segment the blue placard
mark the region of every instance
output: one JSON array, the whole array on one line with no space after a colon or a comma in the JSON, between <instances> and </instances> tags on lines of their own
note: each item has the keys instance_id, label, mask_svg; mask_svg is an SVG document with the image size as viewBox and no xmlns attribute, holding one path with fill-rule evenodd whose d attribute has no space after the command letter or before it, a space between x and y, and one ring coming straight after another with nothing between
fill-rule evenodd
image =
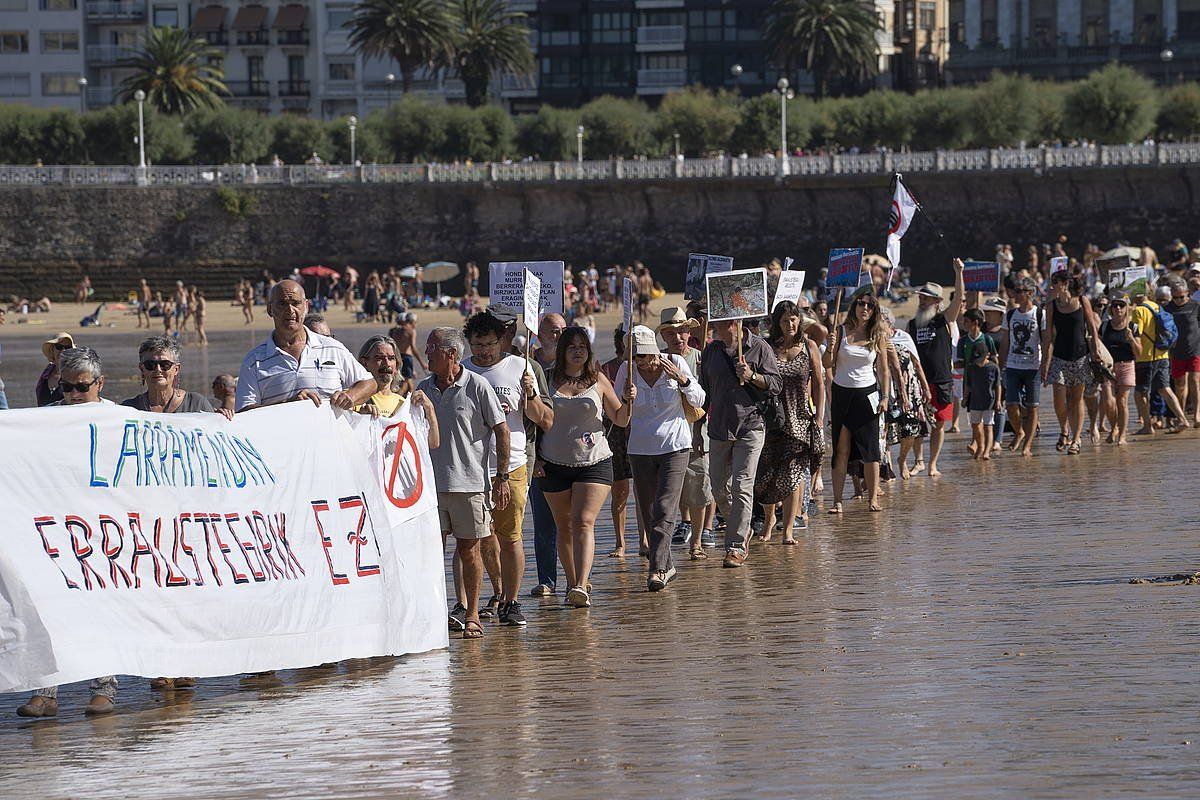
<instances>
[{"instance_id":1,"label":"blue placard","mask_svg":"<svg viewBox=\"0 0 1200 800\"><path fill-rule=\"evenodd\" d=\"M968 291L998 292L1000 287L1000 268L998 262L990 262L967 260L964 264L963 273L964 289Z\"/></svg>"},{"instance_id":2,"label":"blue placard","mask_svg":"<svg viewBox=\"0 0 1200 800\"><path fill-rule=\"evenodd\" d=\"M830 250L828 264L828 273L825 284L830 287L857 288L864 254L864 248L839 248Z\"/></svg>"}]
</instances>

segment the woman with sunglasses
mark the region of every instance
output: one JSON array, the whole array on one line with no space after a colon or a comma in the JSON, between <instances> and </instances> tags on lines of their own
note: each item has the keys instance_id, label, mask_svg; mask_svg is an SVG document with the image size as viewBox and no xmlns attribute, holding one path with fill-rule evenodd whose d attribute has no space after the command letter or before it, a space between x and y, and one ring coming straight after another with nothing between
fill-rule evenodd
<instances>
[{"instance_id":1,"label":"woman with sunglasses","mask_svg":"<svg viewBox=\"0 0 1200 800\"><path fill-rule=\"evenodd\" d=\"M199 393L189 392L177 387L180 368L180 349L176 339L165 336L152 336L141 343L138 353L139 367L142 381L146 388L141 394L123 401L122 405L153 413L182 413L205 412L212 413L214 409L206 396Z\"/></svg>"},{"instance_id":2,"label":"woman with sunglasses","mask_svg":"<svg viewBox=\"0 0 1200 800\"><path fill-rule=\"evenodd\" d=\"M829 512L835 514L842 513L842 498L848 465L851 460L862 461L869 507L872 512L882 512L877 495L881 462L880 433L880 417L887 409L890 381L887 352L889 345L887 328L882 321L877 299L871 294L872 286L857 289L850 299L850 310L846 323L832 333L830 346L824 357L824 368L834 370L830 404L832 440L834 445L833 468L834 503Z\"/></svg>"},{"instance_id":3,"label":"woman with sunglasses","mask_svg":"<svg viewBox=\"0 0 1200 800\"><path fill-rule=\"evenodd\" d=\"M1101 325L1100 338L1113 357L1115 378L1111 383L1111 401L1105 413L1112 424L1106 440L1108 444L1127 445L1128 403L1129 391L1135 387L1135 359L1143 352L1137 324L1132 322L1129 296L1122 291L1113 296L1109 305L1110 318Z\"/></svg>"},{"instance_id":4,"label":"woman with sunglasses","mask_svg":"<svg viewBox=\"0 0 1200 800\"><path fill-rule=\"evenodd\" d=\"M1041 373L1042 382L1053 386L1055 412L1060 425L1060 434L1056 447L1060 452L1066 447L1067 453L1072 455L1080 453L1080 441L1084 428L1084 394L1094 380L1089 360L1097 359L1098 327L1088 299L1084 295L1084 280L1063 270L1052 274L1048 340L1052 344L1043 354Z\"/></svg>"}]
</instances>

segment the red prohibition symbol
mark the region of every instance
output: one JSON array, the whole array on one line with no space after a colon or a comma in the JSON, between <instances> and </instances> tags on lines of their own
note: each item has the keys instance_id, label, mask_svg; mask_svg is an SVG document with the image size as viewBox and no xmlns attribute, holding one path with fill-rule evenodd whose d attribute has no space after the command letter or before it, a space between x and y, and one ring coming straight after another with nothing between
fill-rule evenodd
<instances>
[{"instance_id":1,"label":"red prohibition symbol","mask_svg":"<svg viewBox=\"0 0 1200 800\"><path fill-rule=\"evenodd\" d=\"M397 443L388 472L388 476L385 485L385 492L389 501L396 507L402 509L410 507L421 498L423 489L423 479L421 458L414 438L408 429L406 423L397 423L384 429L382 436L386 437L389 432L396 428ZM411 448L416 475L414 484L407 496L397 497L395 493L395 484L399 468L406 446Z\"/></svg>"}]
</instances>

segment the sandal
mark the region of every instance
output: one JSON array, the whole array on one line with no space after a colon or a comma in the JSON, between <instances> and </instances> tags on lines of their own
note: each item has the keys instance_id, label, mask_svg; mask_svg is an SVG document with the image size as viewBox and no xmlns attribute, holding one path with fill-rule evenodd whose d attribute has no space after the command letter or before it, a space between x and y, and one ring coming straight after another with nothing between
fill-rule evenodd
<instances>
[{"instance_id":1,"label":"sandal","mask_svg":"<svg viewBox=\"0 0 1200 800\"><path fill-rule=\"evenodd\" d=\"M1064 451L1067 446L1068 442L1068 438L1065 432L1061 432L1056 444L1056 449L1060 452Z\"/></svg>"},{"instance_id":2,"label":"sandal","mask_svg":"<svg viewBox=\"0 0 1200 800\"><path fill-rule=\"evenodd\" d=\"M829 514L838 514L842 513L842 503L839 501L834 503L828 511Z\"/></svg>"},{"instance_id":3,"label":"sandal","mask_svg":"<svg viewBox=\"0 0 1200 800\"><path fill-rule=\"evenodd\" d=\"M1069 446L1067 450L1067 454L1072 455L1079 454L1081 448L1079 440L1074 440Z\"/></svg>"},{"instance_id":4,"label":"sandal","mask_svg":"<svg viewBox=\"0 0 1200 800\"><path fill-rule=\"evenodd\" d=\"M479 639L483 638L484 632L481 624L479 620L468 620L466 621L462 636L463 639Z\"/></svg>"},{"instance_id":5,"label":"sandal","mask_svg":"<svg viewBox=\"0 0 1200 800\"><path fill-rule=\"evenodd\" d=\"M692 550L690 553L690 559L694 561L707 559L708 557L707 553L701 549L699 550Z\"/></svg>"},{"instance_id":6,"label":"sandal","mask_svg":"<svg viewBox=\"0 0 1200 800\"><path fill-rule=\"evenodd\" d=\"M793 546L798 544L797 540L793 538L794 539L786 539L782 540L782 545Z\"/></svg>"}]
</instances>

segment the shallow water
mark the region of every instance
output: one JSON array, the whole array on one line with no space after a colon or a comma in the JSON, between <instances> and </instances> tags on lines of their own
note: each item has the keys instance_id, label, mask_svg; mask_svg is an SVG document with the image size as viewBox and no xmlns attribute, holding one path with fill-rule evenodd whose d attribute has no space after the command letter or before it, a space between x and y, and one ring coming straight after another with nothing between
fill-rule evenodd
<instances>
[{"instance_id":1,"label":"shallow water","mask_svg":"<svg viewBox=\"0 0 1200 800\"><path fill-rule=\"evenodd\" d=\"M984 465L963 461L964 438L950 437L944 477L889 484L884 515L869 514L854 500L841 518L820 514L796 547L754 544L746 569L723 570L718 559L680 563L680 577L662 594L645 593L644 561L598 557L592 610L565 610L558 600L523 599L527 630L488 626L482 642L451 641L449 652L280 673L276 686L257 679L205 679L195 692L153 693L142 678L122 678L118 715L94 720L82 717L86 683L63 689L58 720L24 721L12 714L25 696L0 697L0 787L10 797L525 797L859 797L1195 797L1200 791L1200 701L1197 694L1198 586L1130 585L1128 579L1197 570L1196 502L1176 497L1184 485L1193 494L1198 437L1188 434L1062 456L1044 436L1032 461L1008 456ZM225 356L246 349L234 334L210 348L208 370ZM5 371L11 392L20 371L7 341ZM528 516L526 590L536 581ZM603 518L597 550L611 549L611 525ZM204 368L191 349L184 353L198 383Z\"/></svg>"}]
</instances>

